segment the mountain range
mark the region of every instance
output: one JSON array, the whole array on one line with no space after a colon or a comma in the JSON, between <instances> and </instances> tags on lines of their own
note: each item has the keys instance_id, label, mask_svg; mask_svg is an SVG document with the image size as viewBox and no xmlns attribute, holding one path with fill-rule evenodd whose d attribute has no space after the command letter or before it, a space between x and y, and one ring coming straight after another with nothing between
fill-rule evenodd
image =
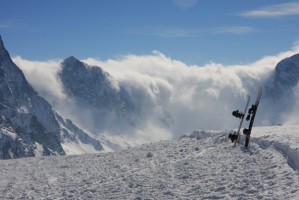
<instances>
[{"instance_id":1,"label":"mountain range","mask_svg":"<svg viewBox=\"0 0 299 200\"><path fill-rule=\"evenodd\" d=\"M26 79L23 73L12 60L0 36L0 112L1 116L0 133L0 159L4 159L48 155L57 155L91 153L117 150L141 143L134 138L138 132L146 138L156 131L149 132L146 128L152 127L148 130L171 131L175 122L172 112L167 106L168 102L163 102L163 98L159 94L159 90L153 86L149 89L152 93L148 94L140 90L137 86L133 88L121 82L100 67L88 65L72 56L66 59L61 63L58 77L66 97L59 103L46 99L38 94ZM299 70L299 53L279 62L266 80L262 82L265 92L261 105L263 111L260 117L269 118L272 124L279 123L284 115L291 111L296 105ZM126 136L131 133L130 137ZM151 99L155 99L154 103Z\"/></svg>"}]
</instances>

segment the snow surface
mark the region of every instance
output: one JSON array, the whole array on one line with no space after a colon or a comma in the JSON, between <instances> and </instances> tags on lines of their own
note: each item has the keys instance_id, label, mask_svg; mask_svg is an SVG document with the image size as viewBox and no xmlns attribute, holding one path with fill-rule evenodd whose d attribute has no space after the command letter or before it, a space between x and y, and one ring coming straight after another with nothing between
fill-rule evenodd
<instances>
[{"instance_id":1,"label":"snow surface","mask_svg":"<svg viewBox=\"0 0 299 200\"><path fill-rule=\"evenodd\" d=\"M250 148L246 149L241 144L234 148L227 136L232 130L220 131L196 131L177 140L162 141L157 143L148 144L118 152L64 156L26 158L0 161L0 199L270 199L299 199L299 126L274 126L254 128Z\"/></svg>"},{"instance_id":2,"label":"snow surface","mask_svg":"<svg viewBox=\"0 0 299 200\"><path fill-rule=\"evenodd\" d=\"M89 144L85 144L80 141L76 142L71 142L63 143L61 144L66 154L69 155L89 153L98 153L98 151L94 149L94 147L93 146Z\"/></svg>"}]
</instances>

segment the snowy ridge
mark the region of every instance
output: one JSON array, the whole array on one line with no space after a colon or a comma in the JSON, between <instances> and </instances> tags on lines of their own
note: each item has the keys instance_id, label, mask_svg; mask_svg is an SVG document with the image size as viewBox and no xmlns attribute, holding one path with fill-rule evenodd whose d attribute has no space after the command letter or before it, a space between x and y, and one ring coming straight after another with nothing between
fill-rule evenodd
<instances>
[{"instance_id":1,"label":"snowy ridge","mask_svg":"<svg viewBox=\"0 0 299 200\"><path fill-rule=\"evenodd\" d=\"M23 73L13 62L0 37L0 113L1 117L0 120L1 136L3 133L3 140L0 141L2 153L0 159L17 158L31 156L35 156L37 151L39 155L64 155L65 153L59 141L59 127L57 122L55 119L52 108L46 100L40 97L27 81ZM5 129L9 129L10 134L6 134ZM36 143L38 143L42 148L37 148ZM16 135L13 137L10 135ZM39 153L38 150L42 150Z\"/></svg>"},{"instance_id":2,"label":"snowy ridge","mask_svg":"<svg viewBox=\"0 0 299 200\"><path fill-rule=\"evenodd\" d=\"M62 144L63 148L67 155L77 154L88 153L97 153L104 150L100 142L86 133L75 125L72 121L68 119L63 119L58 113L54 113L56 118L59 123L62 130Z\"/></svg>"},{"instance_id":3,"label":"snowy ridge","mask_svg":"<svg viewBox=\"0 0 299 200\"><path fill-rule=\"evenodd\" d=\"M0 182L0 198L4 199L13 198L22 198L29 199L33 198L66 199L297 199L299 194L299 183L298 164L299 152L295 144L299 142L299 126L274 126L254 128L252 134L253 138L249 149L244 149L243 145L238 145L235 149L227 136L231 130L221 131L196 131L177 140L163 141L125 150L120 152L74 156L66 156L31 158L0 161L1 167L0 172L3 176Z\"/></svg>"}]
</instances>

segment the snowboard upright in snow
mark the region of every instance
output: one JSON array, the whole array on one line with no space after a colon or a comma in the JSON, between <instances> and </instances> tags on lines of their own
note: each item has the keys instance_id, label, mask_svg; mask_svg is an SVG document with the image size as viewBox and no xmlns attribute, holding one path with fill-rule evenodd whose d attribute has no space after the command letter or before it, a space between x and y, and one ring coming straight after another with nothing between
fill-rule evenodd
<instances>
[{"instance_id":1,"label":"snowboard upright in snow","mask_svg":"<svg viewBox=\"0 0 299 200\"><path fill-rule=\"evenodd\" d=\"M244 114L241 119L238 130L238 134L237 132L238 136L236 141L235 139L234 145L235 147L238 142L239 144L240 138L240 131L243 123L244 117L246 113L250 100L250 96L248 94L247 98L247 102L243 113L244 113Z\"/></svg>"},{"instance_id":2,"label":"snowboard upright in snow","mask_svg":"<svg viewBox=\"0 0 299 200\"><path fill-rule=\"evenodd\" d=\"M238 131L234 134L230 134L229 137L232 141L233 143L234 141L234 145L235 147L238 142L239 144L240 136L240 132L243 122L244 117L246 113L250 100L250 96L248 94L247 98L247 102L243 113L238 111L238 110L232 112L232 115L236 117L241 119L240 122L238 129Z\"/></svg>"},{"instance_id":3,"label":"snowboard upright in snow","mask_svg":"<svg viewBox=\"0 0 299 200\"><path fill-rule=\"evenodd\" d=\"M245 147L248 147L250 141L250 137L252 128L256 114L258 107L262 94L262 87L259 87L258 92L257 98L255 104L253 105L252 106L248 111L248 115L246 119L247 121L250 120L249 126L247 130L246 127L243 131L243 132L246 136L245 143Z\"/></svg>"}]
</instances>

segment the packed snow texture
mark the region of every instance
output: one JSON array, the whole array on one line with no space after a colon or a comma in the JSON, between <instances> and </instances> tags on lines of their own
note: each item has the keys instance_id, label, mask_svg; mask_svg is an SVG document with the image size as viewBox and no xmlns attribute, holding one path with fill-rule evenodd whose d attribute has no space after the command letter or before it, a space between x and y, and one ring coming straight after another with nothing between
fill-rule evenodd
<instances>
[{"instance_id":1,"label":"packed snow texture","mask_svg":"<svg viewBox=\"0 0 299 200\"><path fill-rule=\"evenodd\" d=\"M234 148L227 136L232 130L220 131L196 131L177 140L162 141L157 143L148 144L118 152L110 153L93 154L16 159L12 160L1 160L0 199L7 199L270 199L298 199L299 193L299 151L298 147L299 137L299 126L274 126L268 127L253 128L251 145L247 150L241 144Z\"/></svg>"}]
</instances>

